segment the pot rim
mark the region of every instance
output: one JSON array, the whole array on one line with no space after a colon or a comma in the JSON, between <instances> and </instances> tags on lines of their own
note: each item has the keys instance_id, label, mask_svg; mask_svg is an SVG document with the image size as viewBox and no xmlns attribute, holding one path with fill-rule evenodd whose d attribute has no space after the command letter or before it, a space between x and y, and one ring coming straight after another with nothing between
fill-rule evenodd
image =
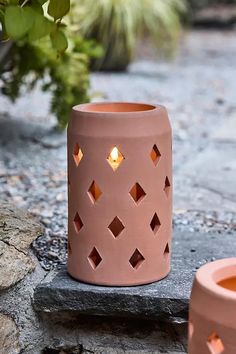
<instances>
[{"instance_id":1,"label":"pot rim","mask_svg":"<svg viewBox=\"0 0 236 354\"><path fill-rule=\"evenodd\" d=\"M228 258L224 259L218 260L206 264L199 269L196 274L196 278L198 282L206 291L214 296L234 301L236 301L236 291L228 289L218 284L220 282L224 280L228 279L232 277L236 277L236 258Z\"/></svg>"},{"instance_id":2,"label":"pot rim","mask_svg":"<svg viewBox=\"0 0 236 354\"><path fill-rule=\"evenodd\" d=\"M76 105L72 107L72 110L76 112L81 112L90 114L103 115L110 114L108 115L115 114L113 115L122 114L128 115L139 114L145 114L159 110L165 109L165 107L161 105L156 104L152 104L141 102L111 101L107 101L103 102L95 102L87 103ZM136 109L124 110L98 110L92 110L87 108L92 107L96 108L100 106L104 106L108 107L115 106L130 106L137 107L142 107L145 109L141 109L135 110Z\"/></svg>"}]
</instances>

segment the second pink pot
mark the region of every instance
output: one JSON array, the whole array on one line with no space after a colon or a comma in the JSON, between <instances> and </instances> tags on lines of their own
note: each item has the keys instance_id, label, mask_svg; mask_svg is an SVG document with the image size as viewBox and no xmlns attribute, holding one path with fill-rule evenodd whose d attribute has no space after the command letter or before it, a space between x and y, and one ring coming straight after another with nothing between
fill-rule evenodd
<instances>
[{"instance_id":1,"label":"second pink pot","mask_svg":"<svg viewBox=\"0 0 236 354\"><path fill-rule=\"evenodd\" d=\"M229 258L216 261L205 265L198 270L194 282L191 296L189 316L189 354L236 354L236 258Z\"/></svg>"}]
</instances>

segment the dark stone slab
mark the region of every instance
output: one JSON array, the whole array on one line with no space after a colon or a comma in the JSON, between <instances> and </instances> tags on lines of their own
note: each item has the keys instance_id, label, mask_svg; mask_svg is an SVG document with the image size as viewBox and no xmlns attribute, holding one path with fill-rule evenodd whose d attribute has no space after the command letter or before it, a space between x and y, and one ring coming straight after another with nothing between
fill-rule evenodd
<instances>
[{"instance_id":1,"label":"dark stone slab","mask_svg":"<svg viewBox=\"0 0 236 354\"><path fill-rule=\"evenodd\" d=\"M196 271L200 266L209 261L217 259L235 256L235 233L215 234L202 234L187 232L176 232L174 236L173 247L172 270L169 276L162 281L143 286L129 287L109 287L89 285L74 280L67 274L66 269L61 270L53 278L50 274L35 290L34 295L34 306L37 311L50 312L57 312L72 311L80 314L113 316L136 317L152 319L162 319L174 322L181 322L187 320L188 305L193 278Z\"/></svg>"}]
</instances>

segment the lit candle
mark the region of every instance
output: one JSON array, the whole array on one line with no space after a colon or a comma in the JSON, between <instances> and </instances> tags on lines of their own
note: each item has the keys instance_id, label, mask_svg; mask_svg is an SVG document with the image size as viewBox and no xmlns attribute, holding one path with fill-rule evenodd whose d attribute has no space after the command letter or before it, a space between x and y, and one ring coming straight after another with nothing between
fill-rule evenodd
<instances>
[{"instance_id":1,"label":"lit candle","mask_svg":"<svg viewBox=\"0 0 236 354\"><path fill-rule=\"evenodd\" d=\"M114 169L112 170L116 170L119 166L122 160L119 155L119 151L117 147L114 147L111 152L110 155L109 162L111 166Z\"/></svg>"},{"instance_id":2,"label":"lit candle","mask_svg":"<svg viewBox=\"0 0 236 354\"><path fill-rule=\"evenodd\" d=\"M119 152L117 148L118 147L114 147L111 152L111 157L113 161L113 162L117 162L118 160Z\"/></svg>"}]
</instances>

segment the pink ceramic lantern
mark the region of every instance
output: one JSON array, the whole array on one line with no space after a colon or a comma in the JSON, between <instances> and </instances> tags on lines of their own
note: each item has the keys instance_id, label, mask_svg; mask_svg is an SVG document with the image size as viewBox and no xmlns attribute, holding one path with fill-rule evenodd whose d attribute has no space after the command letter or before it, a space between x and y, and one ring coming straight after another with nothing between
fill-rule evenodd
<instances>
[{"instance_id":1,"label":"pink ceramic lantern","mask_svg":"<svg viewBox=\"0 0 236 354\"><path fill-rule=\"evenodd\" d=\"M90 283L103 285L126 286L148 283L159 280L167 275L170 269L171 232L172 228L172 170L171 129L166 110L161 106L133 103L95 103L74 106L68 129L68 188L69 204L68 227L68 271L71 276L79 280Z\"/></svg>"},{"instance_id":2,"label":"pink ceramic lantern","mask_svg":"<svg viewBox=\"0 0 236 354\"><path fill-rule=\"evenodd\" d=\"M189 354L236 354L236 258L230 258L216 261L205 265L199 269L196 275L192 290L189 315Z\"/></svg>"}]
</instances>

